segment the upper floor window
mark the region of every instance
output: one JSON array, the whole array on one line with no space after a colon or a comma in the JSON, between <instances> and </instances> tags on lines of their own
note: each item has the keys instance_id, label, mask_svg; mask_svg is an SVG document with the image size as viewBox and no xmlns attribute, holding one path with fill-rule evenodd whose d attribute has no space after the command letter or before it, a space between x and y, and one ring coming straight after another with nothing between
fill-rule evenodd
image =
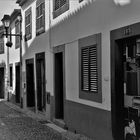
<instances>
[{"instance_id":1,"label":"upper floor window","mask_svg":"<svg viewBox=\"0 0 140 140\"><path fill-rule=\"evenodd\" d=\"M38 0L36 4L36 34L38 35L44 32L45 32L45 1L43 0Z\"/></svg>"},{"instance_id":2,"label":"upper floor window","mask_svg":"<svg viewBox=\"0 0 140 140\"><path fill-rule=\"evenodd\" d=\"M15 32L16 34L20 34L20 24L18 20L15 22ZM15 48L19 48L20 46L20 38L21 37L17 36L15 38ZM10 32L11 32L11 31L10 30Z\"/></svg>"},{"instance_id":3,"label":"upper floor window","mask_svg":"<svg viewBox=\"0 0 140 140\"><path fill-rule=\"evenodd\" d=\"M25 16L25 33L26 41L32 38L32 14L31 9L30 7L27 11L26 9Z\"/></svg>"},{"instance_id":4,"label":"upper floor window","mask_svg":"<svg viewBox=\"0 0 140 140\"><path fill-rule=\"evenodd\" d=\"M95 34L95 35L80 39L79 41L80 61L80 95L79 93L80 98L94 101L98 102L102 102L101 85L101 34Z\"/></svg>"},{"instance_id":5,"label":"upper floor window","mask_svg":"<svg viewBox=\"0 0 140 140\"><path fill-rule=\"evenodd\" d=\"M4 39L2 38L0 38L0 54L3 54L4 52Z\"/></svg>"},{"instance_id":6,"label":"upper floor window","mask_svg":"<svg viewBox=\"0 0 140 140\"><path fill-rule=\"evenodd\" d=\"M69 0L53 0L53 6L54 4L53 9L54 9L53 16L54 18L60 15L69 9Z\"/></svg>"}]
</instances>

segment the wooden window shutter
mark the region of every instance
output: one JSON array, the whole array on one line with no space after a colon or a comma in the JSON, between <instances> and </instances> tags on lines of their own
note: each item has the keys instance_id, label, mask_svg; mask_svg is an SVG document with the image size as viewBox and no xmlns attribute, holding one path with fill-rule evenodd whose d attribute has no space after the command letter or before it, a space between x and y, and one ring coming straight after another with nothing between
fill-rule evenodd
<instances>
[{"instance_id":1,"label":"wooden window shutter","mask_svg":"<svg viewBox=\"0 0 140 140\"><path fill-rule=\"evenodd\" d=\"M43 30L45 30L45 3L43 3L42 8L43 8L42 11L43 12L42 15L43 13L42 22Z\"/></svg>"},{"instance_id":2,"label":"wooden window shutter","mask_svg":"<svg viewBox=\"0 0 140 140\"><path fill-rule=\"evenodd\" d=\"M36 34L38 35L44 32L45 30L45 1L43 0L38 0L36 4Z\"/></svg>"},{"instance_id":3,"label":"wooden window shutter","mask_svg":"<svg viewBox=\"0 0 140 140\"><path fill-rule=\"evenodd\" d=\"M98 90L98 80L97 69L98 71L97 66L97 46L95 45L89 48L89 66L90 74L89 78L90 84L90 91L94 92L95 93L96 92L97 94Z\"/></svg>"},{"instance_id":4,"label":"wooden window shutter","mask_svg":"<svg viewBox=\"0 0 140 140\"><path fill-rule=\"evenodd\" d=\"M81 55L82 59L81 57L82 63L81 62L82 66L82 90L88 91L89 89L89 67L88 69L89 65L89 49L87 48L83 48L81 52Z\"/></svg>"},{"instance_id":5,"label":"wooden window shutter","mask_svg":"<svg viewBox=\"0 0 140 140\"><path fill-rule=\"evenodd\" d=\"M66 4L67 0L60 0L60 7L61 7Z\"/></svg>"},{"instance_id":6,"label":"wooden window shutter","mask_svg":"<svg viewBox=\"0 0 140 140\"><path fill-rule=\"evenodd\" d=\"M81 82L83 92L84 91L90 91L96 93L98 92L98 85L97 87L98 83L97 68L97 46L95 45L93 46L85 47L81 49L81 72L82 70L81 74L82 73L81 77L82 75L81 79L82 78Z\"/></svg>"},{"instance_id":7,"label":"wooden window shutter","mask_svg":"<svg viewBox=\"0 0 140 140\"><path fill-rule=\"evenodd\" d=\"M55 0L55 10L59 9L60 5L59 7L60 3L60 0Z\"/></svg>"},{"instance_id":8,"label":"wooden window shutter","mask_svg":"<svg viewBox=\"0 0 140 140\"><path fill-rule=\"evenodd\" d=\"M3 54L4 52L4 39L2 38L0 38L0 54Z\"/></svg>"},{"instance_id":9,"label":"wooden window shutter","mask_svg":"<svg viewBox=\"0 0 140 140\"><path fill-rule=\"evenodd\" d=\"M25 36L26 38L25 39L26 41L32 38L32 15L31 6L27 11L26 9L25 16Z\"/></svg>"}]
</instances>

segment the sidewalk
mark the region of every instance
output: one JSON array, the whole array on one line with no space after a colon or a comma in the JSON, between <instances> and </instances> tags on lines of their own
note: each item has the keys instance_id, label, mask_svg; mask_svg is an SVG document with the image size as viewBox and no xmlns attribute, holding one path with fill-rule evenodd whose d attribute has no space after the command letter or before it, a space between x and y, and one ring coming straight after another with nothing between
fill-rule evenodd
<instances>
[{"instance_id":1,"label":"sidewalk","mask_svg":"<svg viewBox=\"0 0 140 140\"><path fill-rule=\"evenodd\" d=\"M80 134L76 134L72 132L68 131L64 129L62 129L62 128L47 120L46 119L44 115L43 114L35 113L32 111L23 109L16 105L10 102L4 101L5 104L11 108L26 115L31 118L37 121L38 122L39 122L43 125L47 126L48 128L53 130L55 134L56 132L58 135L57 134L56 136L56 140L57 140L57 139L57 135L58 137L61 135L61 138L63 140L93 140L89 138L88 138L85 136ZM61 139L59 138L58 138L59 139Z\"/></svg>"}]
</instances>

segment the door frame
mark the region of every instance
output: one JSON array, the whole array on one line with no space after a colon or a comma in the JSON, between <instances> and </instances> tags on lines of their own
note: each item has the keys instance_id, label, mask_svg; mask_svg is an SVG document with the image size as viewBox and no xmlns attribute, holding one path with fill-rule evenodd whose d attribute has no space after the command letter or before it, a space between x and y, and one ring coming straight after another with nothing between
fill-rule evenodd
<instances>
[{"instance_id":1,"label":"door frame","mask_svg":"<svg viewBox=\"0 0 140 140\"><path fill-rule=\"evenodd\" d=\"M3 93L4 95L3 95L3 99L5 99L6 98L6 95L5 96L6 92L5 92L5 74L6 74L6 67L5 64L0 64L0 68L3 68L4 69L4 81L3 82L4 82L3 86L4 85L3 90L4 90L4 93ZM9 98L7 94L7 98ZM8 86L6 85L6 86ZM6 83L7 84L7 83Z\"/></svg>"},{"instance_id":2,"label":"door frame","mask_svg":"<svg viewBox=\"0 0 140 140\"><path fill-rule=\"evenodd\" d=\"M37 80L38 74L38 63L37 65L38 61L37 63L38 60L43 60L44 66L44 75L43 79L44 83L44 87L43 88L44 92L42 96L45 97L46 97L46 73L45 75L46 71L46 67L45 62L46 64L45 57L45 52L40 52L35 54L35 58L36 72L36 87L37 91L36 89L37 103L37 111L38 109L38 87L37 89L38 82L38 78ZM42 107L41 111L42 109L42 112L44 108L46 110L46 99L43 99L43 104L45 104L44 106L45 108Z\"/></svg>"},{"instance_id":3,"label":"door frame","mask_svg":"<svg viewBox=\"0 0 140 140\"><path fill-rule=\"evenodd\" d=\"M22 90L19 90L19 102L17 102L16 97L17 94L15 94L15 99L16 103L19 103L20 105L21 101L21 95L20 91ZM16 67L19 66L19 73L20 71L20 62L16 62L15 65L15 78L16 76ZM16 77L15 79L15 93L16 91ZM20 85L19 83L19 87L20 89ZM20 82L21 82L21 81L20 80Z\"/></svg>"},{"instance_id":4,"label":"door frame","mask_svg":"<svg viewBox=\"0 0 140 140\"><path fill-rule=\"evenodd\" d=\"M140 35L140 23L136 23L134 24L133 24L116 29L112 30L110 33L110 51L111 69L111 112L112 130L112 134L115 140L117 140L117 123L115 114L117 111L116 107L117 107L116 99L117 99L116 95L118 91L122 92L122 89L120 88L122 85L123 76L121 73L119 76L116 76L117 71L121 71L122 73L122 68L118 68L117 59L120 59L116 57L121 54L118 53L120 53L118 49L119 48L116 42L118 40ZM118 85L118 79L120 80ZM122 77L120 76L122 75Z\"/></svg>"},{"instance_id":5,"label":"door frame","mask_svg":"<svg viewBox=\"0 0 140 140\"><path fill-rule=\"evenodd\" d=\"M66 100L65 102L66 98L66 87L65 83L66 85L65 76L65 44L61 45L60 45L53 48L54 58L54 70L53 71L54 75L53 73L54 77L53 75L54 79L53 77L54 81L53 79L54 83L54 105L53 103L54 109L54 119L57 119L55 113L56 113L55 110L56 110L55 105L56 104L55 101L55 91L56 93L55 84L55 54L58 53L62 53L62 58L63 56L62 60L63 58L63 120L65 120L65 104Z\"/></svg>"},{"instance_id":6,"label":"door frame","mask_svg":"<svg viewBox=\"0 0 140 140\"><path fill-rule=\"evenodd\" d=\"M26 99L27 103L26 101L27 104L26 105L28 104L27 93L28 95L27 90L27 65L29 64L33 64L33 78L34 90L33 88L34 92L34 108L35 106L35 77L34 72L35 74L34 69L34 58L30 58L25 60L26 64ZM27 107L28 107L29 106L27 106Z\"/></svg>"}]
</instances>

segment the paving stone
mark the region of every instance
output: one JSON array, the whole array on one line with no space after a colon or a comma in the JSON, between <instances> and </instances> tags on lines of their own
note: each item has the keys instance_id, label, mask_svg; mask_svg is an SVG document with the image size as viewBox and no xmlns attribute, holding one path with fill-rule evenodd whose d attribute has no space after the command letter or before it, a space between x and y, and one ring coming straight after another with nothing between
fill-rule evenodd
<instances>
[{"instance_id":1,"label":"paving stone","mask_svg":"<svg viewBox=\"0 0 140 140\"><path fill-rule=\"evenodd\" d=\"M26 110L24 110L17 106L9 102L0 102L0 140L92 140L87 138L79 134L75 134L71 132L65 130L53 124L49 121L42 115L39 114L39 115ZM1 135L2 133L2 137Z\"/></svg>"}]
</instances>

